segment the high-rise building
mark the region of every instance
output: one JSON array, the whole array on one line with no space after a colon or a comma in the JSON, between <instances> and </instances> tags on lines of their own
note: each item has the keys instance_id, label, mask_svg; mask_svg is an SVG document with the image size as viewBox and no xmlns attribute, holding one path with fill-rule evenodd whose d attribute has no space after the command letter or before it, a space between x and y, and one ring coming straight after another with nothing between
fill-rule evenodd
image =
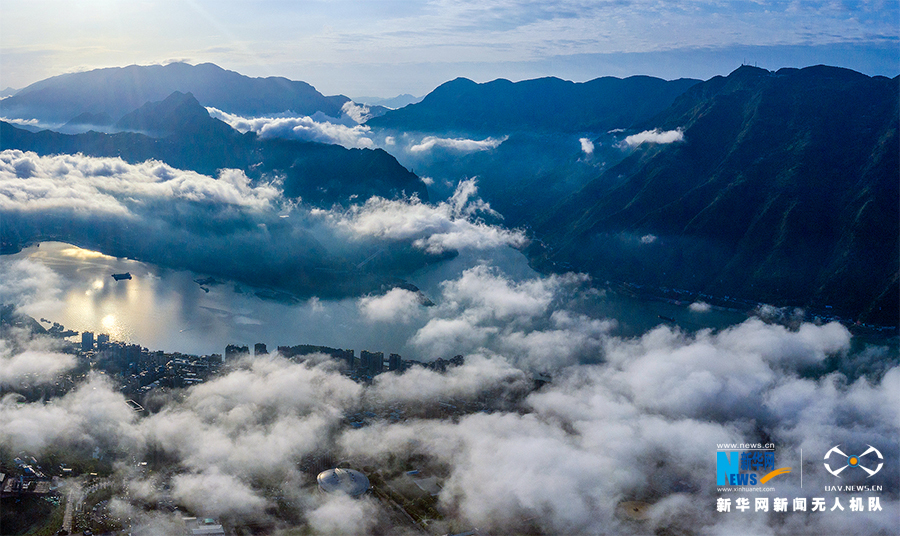
<instances>
[{"instance_id":1,"label":"high-rise building","mask_svg":"<svg viewBox=\"0 0 900 536\"><path fill-rule=\"evenodd\" d=\"M82 333L82 343L81 341L82 351L86 352L93 350L94 346L94 333L86 331Z\"/></svg>"},{"instance_id":2,"label":"high-rise building","mask_svg":"<svg viewBox=\"0 0 900 536\"><path fill-rule=\"evenodd\" d=\"M108 334L98 334L96 337L96 343L98 351L102 351L108 347L110 338Z\"/></svg>"},{"instance_id":3,"label":"high-rise building","mask_svg":"<svg viewBox=\"0 0 900 536\"><path fill-rule=\"evenodd\" d=\"M241 346L231 344L226 346L225 351L225 360L227 361L239 358L251 354L247 345Z\"/></svg>"},{"instance_id":4,"label":"high-rise building","mask_svg":"<svg viewBox=\"0 0 900 536\"><path fill-rule=\"evenodd\" d=\"M389 355L388 368L391 371L401 370L402 366L402 357L398 354L392 353Z\"/></svg>"},{"instance_id":5,"label":"high-rise building","mask_svg":"<svg viewBox=\"0 0 900 536\"><path fill-rule=\"evenodd\" d=\"M254 355L257 356L268 354L266 344L262 343L256 343L254 346Z\"/></svg>"},{"instance_id":6,"label":"high-rise building","mask_svg":"<svg viewBox=\"0 0 900 536\"><path fill-rule=\"evenodd\" d=\"M383 352L370 352L363 350L361 353L361 367L372 376L375 376L383 371L383 366L384 356Z\"/></svg>"}]
</instances>

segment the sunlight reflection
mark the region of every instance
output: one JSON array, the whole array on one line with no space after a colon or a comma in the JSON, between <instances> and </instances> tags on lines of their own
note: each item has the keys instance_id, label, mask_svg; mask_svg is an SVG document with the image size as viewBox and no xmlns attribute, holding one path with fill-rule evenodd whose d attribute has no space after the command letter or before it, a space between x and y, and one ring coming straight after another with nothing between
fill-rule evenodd
<instances>
[{"instance_id":1,"label":"sunlight reflection","mask_svg":"<svg viewBox=\"0 0 900 536\"><path fill-rule=\"evenodd\" d=\"M114 257L105 255L100 252L81 248L76 246L72 246L67 248L60 250L60 254L67 257L72 257L80 259L96 259L100 258L105 259L114 259Z\"/></svg>"}]
</instances>

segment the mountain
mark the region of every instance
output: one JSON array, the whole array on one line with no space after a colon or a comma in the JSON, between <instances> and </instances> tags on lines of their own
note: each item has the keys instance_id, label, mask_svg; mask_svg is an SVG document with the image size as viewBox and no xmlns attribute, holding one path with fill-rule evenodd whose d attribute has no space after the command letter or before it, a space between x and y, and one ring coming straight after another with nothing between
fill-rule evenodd
<instances>
[{"instance_id":1,"label":"mountain","mask_svg":"<svg viewBox=\"0 0 900 536\"><path fill-rule=\"evenodd\" d=\"M68 135L47 130L33 133L0 121L0 133L4 149L19 149L40 154L81 153L90 156L117 156L131 163L157 159L179 169L187 169L214 176L222 168L242 169L251 179L259 179L267 175L284 175L282 185L285 195L323 206L329 206L334 203L347 203L355 196L359 203L374 195L390 198L416 194L423 200L428 200L427 190L423 182L381 149L347 149L341 146L281 139L260 139L253 133L241 134L220 120L212 118L192 94L175 92L162 101L147 104L125 116L117 123L117 127L152 132L156 138L143 133L128 132L105 134L96 132Z\"/></svg>"},{"instance_id":2,"label":"mountain","mask_svg":"<svg viewBox=\"0 0 900 536\"><path fill-rule=\"evenodd\" d=\"M362 104L373 106L381 106L390 109L397 109L412 104L420 102L423 99L420 97L416 97L410 94L402 94L392 98L368 97L354 97L352 101Z\"/></svg>"},{"instance_id":3,"label":"mountain","mask_svg":"<svg viewBox=\"0 0 900 536\"><path fill-rule=\"evenodd\" d=\"M114 123L113 119L107 114L102 112L94 114L89 112L85 112L75 117L62 126L65 127L96 126L105 127L112 126Z\"/></svg>"},{"instance_id":4,"label":"mountain","mask_svg":"<svg viewBox=\"0 0 900 536\"><path fill-rule=\"evenodd\" d=\"M251 78L209 63L196 65L172 63L167 65L136 66L101 69L52 77L23 88L14 95L0 102L0 109L5 117L28 119L36 118L49 123L64 123L83 113L97 114L104 113L116 120L149 102L161 101L174 92L191 93L205 106L210 106L239 115L252 116L290 111L303 115L312 115L318 111L333 117L340 116L342 105L350 99L343 96L324 96L307 83L279 77Z\"/></svg>"},{"instance_id":5,"label":"mountain","mask_svg":"<svg viewBox=\"0 0 900 536\"><path fill-rule=\"evenodd\" d=\"M676 97L699 81L690 79L668 81L646 76L635 76L623 79L605 76L582 84L551 77L517 82L501 79L481 84L462 78L446 82L427 95L422 101L369 120L367 124L373 127L429 132L449 132L491 134L507 134L513 131L598 132L616 128L626 128L652 117L672 104Z\"/></svg>"},{"instance_id":6,"label":"mountain","mask_svg":"<svg viewBox=\"0 0 900 536\"><path fill-rule=\"evenodd\" d=\"M162 101L146 103L138 109L123 116L115 125L116 129L159 135L182 134L190 134L194 136L201 136L199 141L203 141L202 136L212 136L217 139L233 136L231 127L221 121L212 119L207 111L197 100L192 93L183 93L176 91Z\"/></svg>"},{"instance_id":7,"label":"mountain","mask_svg":"<svg viewBox=\"0 0 900 536\"><path fill-rule=\"evenodd\" d=\"M772 72L744 65L726 77L717 77L690 88L668 109L638 129L683 130L683 142L639 145L630 155L542 216L535 229L547 248L532 250L536 263L546 268L575 268L606 278L779 304L797 304L893 326L898 320L898 290L900 167L898 127L900 78L870 77L845 69L821 66Z\"/></svg>"}]
</instances>

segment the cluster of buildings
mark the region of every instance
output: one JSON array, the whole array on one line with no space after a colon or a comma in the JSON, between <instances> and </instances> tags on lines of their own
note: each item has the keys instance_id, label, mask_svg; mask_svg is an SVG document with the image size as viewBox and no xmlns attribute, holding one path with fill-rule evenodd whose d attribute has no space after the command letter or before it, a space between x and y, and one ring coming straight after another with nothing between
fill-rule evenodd
<instances>
[{"instance_id":1,"label":"cluster of buildings","mask_svg":"<svg viewBox=\"0 0 900 536\"><path fill-rule=\"evenodd\" d=\"M4 498L13 497L19 497L23 495L46 495L52 490L52 480L45 474L39 464L37 459L24 453L20 453L13 461L16 467L15 475L6 471L0 472L0 497Z\"/></svg>"},{"instance_id":2,"label":"cluster of buildings","mask_svg":"<svg viewBox=\"0 0 900 536\"><path fill-rule=\"evenodd\" d=\"M357 359L354 349L342 349L313 345L297 345L295 346L278 346L277 351L280 355L296 362L303 361L308 355L321 354L329 356L345 364L348 376L361 381L370 380L379 374L392 371L402 372L413 366L421 366L443 372L449 367L463 365L464 357L459 355L447 360L439 358L429 363L412 360L404 360L399 354L391 353L385 358L384 352L374 352L363 349ZM224 360L227 362L251 355L249 346L245 345L241 346L231 344L225 347ZM255 343L253 355L257 356L269 354L265 343Z\"/></svg>"},{"instance_id":3,"label":"cluster of buildings","mask_svg":"<svg viewBox=\"0 0 900 536\"><path fill-rule=\"evenodd\" d=\"M96 368L121 377L123 392L135 395L143 394L159 387L181 388L199 384L218 372L223 362L221 355L217 354L199 356L174 352L152 351L135 344L129 344L110 340L109 335L99 334L95 338L93 332L84 332L81 337L80 356Z\"/></svg>"}]
</instances>

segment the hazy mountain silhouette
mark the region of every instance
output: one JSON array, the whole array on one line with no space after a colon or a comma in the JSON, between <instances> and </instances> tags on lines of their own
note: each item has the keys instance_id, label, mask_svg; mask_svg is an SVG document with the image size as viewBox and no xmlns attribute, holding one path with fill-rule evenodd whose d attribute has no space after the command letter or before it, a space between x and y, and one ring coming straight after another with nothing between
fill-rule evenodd
<instances>
[{"instance_id":1,"label":"hazy mountain silhouette","mask_svg":"<svg viewBox=\"0 0 900 536\"><path fill-rule=\"evenodd\" d=\"M370 97L354 97L352 101L362 104L373 106L379 106L388 109L397 109L412 104L420 102L423 99L420 97L416 97L410 94L402 94L392 98Z\"/></svg>"},{"instance_id":2,"label":"hazy mountain silhouette","mask_svg":"<svg viewBox=\"0 0 900 536\"><path fill-rule=\"evenodd\" d=\"M482 85L462 77L446 82L427 95L422 101L369 120L367 124L374 127L431 132L451 132L505 134L512 131L535 130L557 132L603 131L615 128L627 128L638 122L648 119L671 105L674 99L699 81L690 79L668 81L646 76L634 76L624 79L605 77L582 83L576 83L551 77L523 81L515 83L502 78Z\"/></svg>"},{"instance_id":3,"label":"hazy mountain silhouette","mask_svg":"<svg viewBox=\"0 0 900 536\"><path fill-rule=\"evenodd\" d=\"M670 108L641 128L683 129L684 141L663 145L645 144L547 214L537 226L549 248L536 254L542 267L567 266L608 278L746 298L777 304L800 304L820 308L831 305L836 311L885 324L896 324L898 316L898 238L900 169L898 127L898 78L870 77L849 70L822 66L773 72L745 66L724 77L717 77L688 89Z\"/></svg>"},{"instance_id":4,"label":"hazy mountain silhouette","mask_svg":"<svg viewBox=\"0 0 900 536\"><path fill-rule=\"evenodd\" d=\"M97 113L93 113L85 112L75 117L66 123L63 127L96 126L105 127L112 126L115 122L109 115L103 112Z\"/></svg>"},{"instance_id":5,"label":"hazy mountain silhouette","mask_svg":"<svg viewBox=\"0 0 900 536\"><path fill-rule=\"evenodd\" d=\"M116 120L149 102L160 101L175 92L191 93L205 106L210 106L236 114L250 116L291 111L301 115L311 115L318 111L334 117L340 115L342 105L350 99L343 96L324 96L307 83L279 77L251 78L209 63L196 65L173 63L164 66L158 65L100 69L51 77L21 89L15 95L0 102L3 116L14 118L35 118L48 122L64 123L85 112L93 114L105 113Z\"/></svg>"},{"instance_id":6,"label":"hazy mountain silhouette","mask_svg":"<svg viewBox=\"0 0 900 536\"><path fill-rule=\"evenodd\" d=\"M241 134L220 120L211 118L205 108L190 94L175 92L164 100L147 104L122 118L115 126L153 133L120 132L116 134L90 133L68 135L46 130L36 133L25 131L5 122L0 125L4 148L33 151L39 154L81 153L91 156L118 156L129 162L140 162L150 159L160 160L180 169L188 169L214 176L218 170L225 168L241 169L251 178L258 179L267 174L278 173L284 176L282 187L288 197L301 197L312 204L327 205L337 202L346 203L354 195L359 203L374 195L390 198L416 194L423 200L428 200L426 187L418 177L399 164L392 156L380 149L347 149L341 146L281 139L260 139L253 133Z\"/></svg>"}]
</instances>

